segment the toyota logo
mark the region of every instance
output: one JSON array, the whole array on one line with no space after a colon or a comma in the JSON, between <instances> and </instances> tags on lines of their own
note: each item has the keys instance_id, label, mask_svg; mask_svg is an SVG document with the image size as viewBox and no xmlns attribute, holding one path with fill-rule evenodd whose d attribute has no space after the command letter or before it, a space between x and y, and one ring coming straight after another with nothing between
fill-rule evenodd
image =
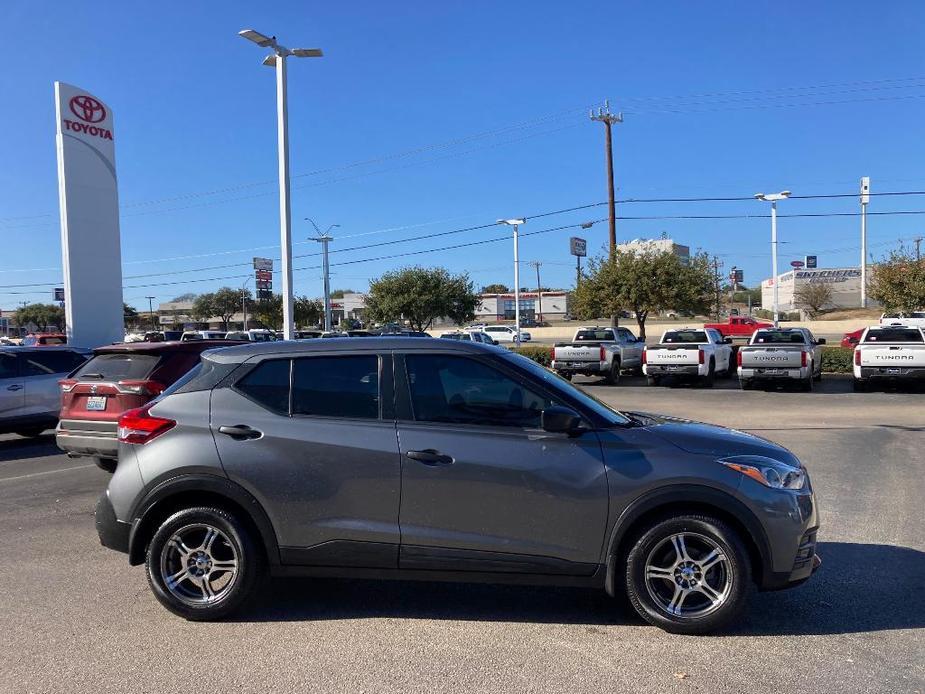
<instances>
[{"instance_id":1,"label":"toyota logo","mask_svg":"<svg viewBox=\"0 0 925 694\"><path fill-rule=\"evenodd\" d=\"M107 115L105 107L99 101L92 97L87 95L79 95L71 98L69 104L70 109L76 117L88 123L97 123L103 121Z\"/></svg>"}]
</instances>

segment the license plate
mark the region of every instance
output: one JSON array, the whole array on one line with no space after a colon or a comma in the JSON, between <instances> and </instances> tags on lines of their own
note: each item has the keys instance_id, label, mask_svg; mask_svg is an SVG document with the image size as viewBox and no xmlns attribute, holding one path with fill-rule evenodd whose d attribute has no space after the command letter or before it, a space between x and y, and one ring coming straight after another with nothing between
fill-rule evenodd
<instances>
[{"instance_id":1,"label":"license plate","mask_svg":"<svg viewBox=\"0 0 925 694\"><path fill-rule=\"evenodd\" d=\"M764 368L763 373L769 375L782 375L786 372L785 371L781 369L765 369Z\"/></svg>"},{"instance_id":2,"label":"license plate","mask_svg":"<svg viewBox=\"0 0 925 694\"><path fill-rule=\"evenodd\" d=\"M897 375L901 374L901 369L895 368L888 368L887 370L886 368L886 373L892 375Z\"/></svg>"},{"instance_id":3,"label":"license plate","mask_svg":"<svg viewBox=\"0 0 925 694\"><path fill-rule=\"evenodd\" d=\"M106 408L107 396L92 396L87 398L86 405L86 411L105 411Z\"/></svg>"},{"instance_id":4,"label":"license plate","mask_svg":"<svg viewBox=\"0 0 925 694\"><path fill-rule=\"evenodd\" d=\"M586 364L582 362L569 362L568 366L572 368L583 368L587 365Z\"/></svg>"},{"instance_id":5,"label":"license plate","mask_svg":"<svg viewBox=\"0 0 925 694\"><path fill-rule=\"evenodd\" d=\"M677 371L681 369L682 367L678 365L669 365L665 367L667 371Z\"/></svg>"}]
</instances>

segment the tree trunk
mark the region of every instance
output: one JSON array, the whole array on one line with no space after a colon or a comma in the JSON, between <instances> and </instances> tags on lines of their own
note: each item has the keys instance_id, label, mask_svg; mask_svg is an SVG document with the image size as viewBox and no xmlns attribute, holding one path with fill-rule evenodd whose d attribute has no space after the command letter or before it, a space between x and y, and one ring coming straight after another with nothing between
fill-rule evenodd
<instances>
[{"instance_id":1,"label":"tree trunk","mask_svg":"<svg viewBox=\"0 0 925 694\"><path fill-rule=\"evenodd\" d=\"M636 311L636 316L637 324L639 328L639 333L638 337L644 340L646 339L645 323L647 318L647 312Z\"/></svg>"}]
</instances>

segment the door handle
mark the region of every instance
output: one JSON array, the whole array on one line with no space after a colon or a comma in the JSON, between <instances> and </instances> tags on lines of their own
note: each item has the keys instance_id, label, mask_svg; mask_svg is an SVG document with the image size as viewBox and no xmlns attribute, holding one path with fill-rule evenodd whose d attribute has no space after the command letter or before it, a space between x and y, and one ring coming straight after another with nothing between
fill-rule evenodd
<instances>
[{"instance_id":1,"label":"door handle","mask_svg":"<svg viewBox=\"0 0 925 694\"><path fill-rule=\"evenodd\" d=\"M18 391L24 388L23 387L22 385L11 385L7 387L8 392L9 391Z\"/></svg>"},{"instance_id":2,"label":"door handle","mask_svg":"<svg viewBox=\"0 0 925 694\"><path fill-rule=\"evenodd\" d=\"M426 450L414 451L416 450L407 451L406 456L410 459L429 465L447 465L455 462L452 456L444 455L433 449L424 449Z\"/></svg>"},{"instance_id":3,"label":"door handle","mask_svg":"<svg viewBox=\"0 0 925 694\"><path fill-rule=\"evenodd\" d=\"M231 426L225 425L218 428L219 433L227 435L236 440L242 440L257 439L262 437L262 432L245 425L237 425Z\"/></svg>"}]
</instances>

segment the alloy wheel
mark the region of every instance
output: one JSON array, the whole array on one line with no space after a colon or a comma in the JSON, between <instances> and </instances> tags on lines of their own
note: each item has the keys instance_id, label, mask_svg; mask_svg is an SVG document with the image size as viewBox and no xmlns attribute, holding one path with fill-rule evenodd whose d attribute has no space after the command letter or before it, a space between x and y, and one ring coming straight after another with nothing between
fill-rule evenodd
<instances>
[{"instance_id":1,"label":"alloy wheel","mask_svg":"<svg viewBox=\"0 0 925 694\"><path fill-rule=\"evenodd\" d=\"M731 591L733 578L726 553L715 541L702 534L690 532L683 532L670 535L656 545L647 556L645 568L645 583L649 595L659 608L671 616L692 619L703 617L716 611L727 601Z\"/></svg>"},{"instance_id":2,"label":"alloy wheel","mask_svg":"<svg viewBox=\"0 0 925 694\"><path fill-rule=\"evenodd\" d=\"M239 574L239 557L237 551L227 535L216 527L205 523L197 523L184 526L177 530L164 545L160 557L160 573L164 586L175 598L190 606L202 606L218 602L232 590Z\"/></svg>"}]
</instances>

